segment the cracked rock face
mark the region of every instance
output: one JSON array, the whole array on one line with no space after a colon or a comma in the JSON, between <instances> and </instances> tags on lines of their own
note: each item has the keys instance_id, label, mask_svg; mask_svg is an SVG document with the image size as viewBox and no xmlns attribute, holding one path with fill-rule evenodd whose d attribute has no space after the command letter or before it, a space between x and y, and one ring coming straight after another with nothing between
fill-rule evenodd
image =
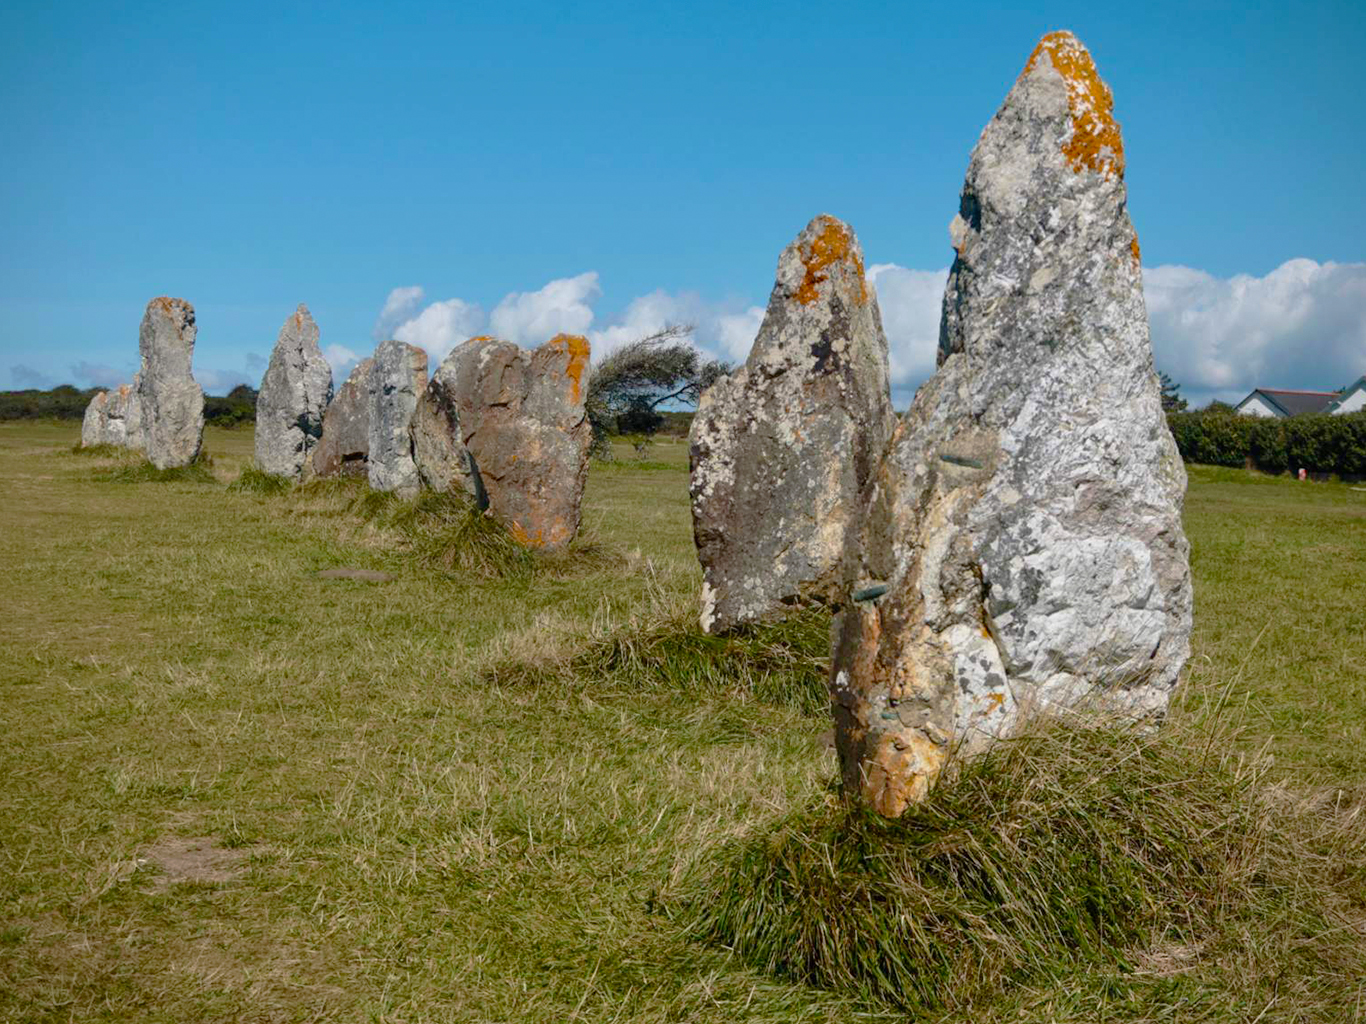
<instances>
[{"instance_id":1,"label":"cracked rock face","mask_svg":"<svg viewBox=\"0 0 1366 1024\"><path fill-rule=\"evenodd\" d=\"M321 437L324 412L332 398L332 372L319 347L319 330L305 305L301 304L283 325L261 384L256 403L255 455L258 468L267 473L298 480L303 474L306 462Z\"/></svg>"},{"instance_id":2,"label":"cracked rock face","mask_svg":"<svg viewBox=\"0 0 1366 1024\"><path fill-rule=\"evenodd\" d=\"M1190 650L1191 584L1181 514L1186 476L1163 416L1151 352L1136 238L1127 213L1122 144L1109 93L1084 47L1067 32L1044 37L973 152L951 238L957 252L944 297L938 371L920 390L898 428L866 503L862 534L846 560L846 601L837 628L831 685L845 792L890 817L923 798L951 757L971 755L1013 731L1032 713L1067 709L1159 721Z\"/></svg>"},{"instance_id":3,"label":"cracked rock face","mask_svg":"<svg viewBox=\"0 0 1366 1024\"><path fill-rule=\"evenodd\" d=\"M141 450L144 446L142 431L141 402L139 394L139 377L135 375L132 385L122 385L108 392L99 392L88 405L82 423L82 447L106 444Z\"/></svg>"},{"instance_id":4,"label":"cracked rock face","mask_svg":"<svg viewBox=\"0 0 1366 1024\"><path fill-rule=\"evenodd\" d=\"M324 412L321 436L312 453L311 466L313 475L319 477L368 475L370 395L374 359L368 357L357 364Z\"/></svg>"},{"instance_id":5,"label":"cracked rock face","mask_svg":"<svg viewBox=\"0 0 1366 1024\"><path fill-rule=\"evenodd\" d=\"M418 403L413 422L413 454L423 483L433 490L440 492L452 490L467 494L483 507L487 507L487 499L481 489L461 433L458 400L458 370L460 362L452 352L437 369Z\"/></svg>"},{"instance_id":6,"label":"cracked rock face","mask_svg":"<svg viewBox=\"0 0 1366 1024\"><path fill-rule=\"evenodd\" d=\"M550 549L561 548L572 542L580 525L580 505L587 472L591 435L585 405L590 346L584 337L560 335L530 352L511 342L485 337L471 339L453 351L442 368L445 385L452 389L462 441L469 455L474 493L485 495L488 509L525 545Z\"/></svg>"},{"instance_id":7,"label":"cracked rock face","mask_svg":"<svg viewBox=\"0 0 1366 1024\"><path fill-rule=\"evenodd\" d=\"M711 632L782 613L787 605L834 596L847 531L855 520L858 498L876 466L895 421L890 396L887 345L874 292L865 280L862 253L852 230L836 218L818 215L781 255L766 315L745 365L704 393L690 431L692 508L695 540L704 572L702 629Z\"/></svg>"},{"instance_id":8,"label":"cracked rock face","mask_svg":"<svg viewBox=\"0 0 1366 1024\"><path fill-rule=\"evenodd\" d=\"M141 370L138 376L138 396L142 421L142 432L148 458L159 469L189 465L198 456L202 443L204 394L192 375L192 357L197 330L193 307L182 299L159 297L149 302L140 329Z\"/></svg>"},{"instance_id":9,"label":"cracked rock face","mask_svg":"<svg viewBox=\"0 0 1366 1024\"><path fill-rule=\"evenodd\" d=\"M375 353L369 392L369 439L368 474L370 486L376 490L395 492L408 498L421 490L421 479L413 457L412 424L418 402L427 384L427 355L423 349L395 340L388 340L379 345Z\"/></svg>"}]
</instances>

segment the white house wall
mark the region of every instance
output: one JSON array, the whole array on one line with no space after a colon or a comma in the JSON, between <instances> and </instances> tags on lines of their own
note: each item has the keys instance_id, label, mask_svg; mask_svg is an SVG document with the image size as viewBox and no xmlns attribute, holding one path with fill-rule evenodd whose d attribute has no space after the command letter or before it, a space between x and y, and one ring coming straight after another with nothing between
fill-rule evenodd
<instances>
[{"instance_id":1,"label":"white house wall","mask_svg":"<svg viewBox=\"0 0 1366 1024\"><path fill-rule=\"evenodd\" d=\"M1333 410L1334 414L1342 414L1359 411L1366 407L1366 387L1355 391L1345 399Z\"/></svg>"},{"instance_id":2,"label":"white house wall","mask_svg":"<svg viewBox=\"0 0 1366 1024\"><path fill-rule=\"evenodd\" d=\"M1274 418L1282 415L1271 406L1259 395L1252 395L1237 407L1237 412L1247 415L1270 418Z\"/></svg>"}]
</instances>

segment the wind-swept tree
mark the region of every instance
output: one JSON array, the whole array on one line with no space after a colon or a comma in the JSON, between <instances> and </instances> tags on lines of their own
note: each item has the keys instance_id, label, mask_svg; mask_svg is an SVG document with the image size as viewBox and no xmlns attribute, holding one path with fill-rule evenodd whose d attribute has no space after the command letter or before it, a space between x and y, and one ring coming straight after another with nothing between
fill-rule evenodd
<instances>
[{"instance_id":1,"label":"wind-swept tree","mask_svg":"<svg viewBox=\"0 0 1366 1024\"><path fill-rule=\"evenodd\" d=\"M1185 410L1188 404L1186 400L1180 396L1180 385L1175 382L1163 371L1158 374L1161 393L1161 401L1164 412L1180 412Z\"/></svg>"},{"instance_id":2,"label":"wind-swept tree","mask_svg":"<svg viewBox=\"0 0 1366 1024\"><path fill-rule=\"evenodd\" d=\"M587 412L593 429L595 453L607 451L607 438L613 428L650 433L662 422L658 407L670 402L695 404L702 392L716 380L730 372L730 365L724 361L705 358L691 343L693 325L675 324L617 348L594 366L589 382L586 400Z\"/></svg>"}]
</instances>

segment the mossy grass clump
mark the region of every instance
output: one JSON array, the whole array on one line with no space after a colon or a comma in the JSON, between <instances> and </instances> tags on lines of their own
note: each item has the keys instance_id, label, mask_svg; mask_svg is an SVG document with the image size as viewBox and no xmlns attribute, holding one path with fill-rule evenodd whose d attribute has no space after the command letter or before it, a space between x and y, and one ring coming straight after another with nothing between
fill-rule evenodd
<instances>
[{"instance_id":1,"label":"mossy grass clump","mask_svg":"<svg viewBox=\"0 0 1366 1024\"><path fill-rule=\"evenodd\" d=\"M467 577L510 579L530 576L538 570L539 553L522 545L499 523L463 495L450 492L423 491L411 499L404 499L393 493L367 489L355 498L351 507L358 516L379 526L394 530L404 538L418 564L422 567Z\"/></svg>"},{"instance_id":2,"label":"mossy grass clump","mask_svg":"<svg viewBox=\"0 0 1366 1024\"><path fill-rule=\"evenodd\" d=\"M125 483L180 483L211 484L219 482L212 471L213 460L206 450L201 449L199 455L188 465L163 469L158 468L143 456L136 461L106 469L96 470L94 474L95 479L102 482Z\"/></svg>"},{"instance_id":3,"label":"mossy grass clump","mask_svg":"<svg viewBox=\"0 0 1366 1024\"><path fill-rule=\"evenodd\" d=\"M618 688L664 689L697 694L736 696L792 708L811 715L827 713L829 705L827 682L830 629L830 611L817 607L797 610L781 620L749 624L720 635L703 634L691 609L674 611L620 628L599 631L581 640L566 659L558 663L537 663L516 659L494 664L486 675L501 684L541 685L560 679L602 680Z\"/></svg>"},{"instance_id":4,"label":"mossy grass clump","mask_svg":"<svg viewBox=\"0 0 1366 1024\"><path fill-rule=\"evenodd\" d=\"M1053 723L968 763L924 802L893 822L832 797L820 806L793 814L730 849L718 874L698 880L675 909L688 937L726 947L757 968L797 981L888 1002L914 1014L977 1011L985 1020L1063 991L1077 1019L1098 1019L1125 1000L1154 1010L1176 987L1220 1007L1284 1000L1307 1020L1348 1020L1366 965L1363 901L1366 891L1366 818L1358 801L1293 799L1272 781L1270 760L1217 755L1218 747L1177 729L1155 736Z\"/></svg>"},{"instance_id":5,"label":"mossy grass clump","mask_svg":"<svg viewBox=\"0 0 1366 1024\"><path fill-rule=\"evenodd\" d=\"M276 495L288 493L294 489L296 483L287 477L265 472L255 465L250 463L245 465L237 478L229 486L229 491L255 493L265 495Z\"/></svg>"}]
</instances>

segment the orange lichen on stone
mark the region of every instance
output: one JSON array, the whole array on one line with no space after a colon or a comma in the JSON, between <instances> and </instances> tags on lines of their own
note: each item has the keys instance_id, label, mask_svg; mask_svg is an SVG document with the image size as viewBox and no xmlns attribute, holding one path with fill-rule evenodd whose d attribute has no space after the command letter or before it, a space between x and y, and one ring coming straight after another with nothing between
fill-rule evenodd
<instances>
[{"instance_id":1,"label":"orange lichen on stone","mask_svg":"<svg viewBox=\"0 0 1366 1024\"><path fill-rule=\"evenodd\" d=\"M1124 177L1124 158L1121 131L1113 116L1113 97L1110 89L1100 78L1092 58L1085 46L1071 32L1059 31L1045 35L1034 50L1021 73L1022 78L1033 70L1042 54L1046 53L1053 67L1062 76L1067 86L1073 133L1061 149L1075 172L1090 169L1108 178L1112 173Z\"/></svg>"},{"instance_id":2,"label":"orange lichen on stone","mask_svg":"<svg viewBox=\"0 0 1366 1024\"><path fill-rule=\"evenodd\" d=\"M1136 267L1141 265L1141 256L1139 243L1136 234L1135 234L1131 242L1130 248L1134 264Z\"/></svg>"},{"instance_id":3,"label":"orange lichen on stone","mask_svg":"<svg viewBox=\"0 0 1366 1024\"><path fill-rule=\"evenodd\" d=\"M566 373L572 384L572 401L578 402L581 394L583 370L587 367L590 356L590 345L586 337L563 334L559 334L547 344L566 351L569 357Z\"/></svg>"},{"instance_id":4,"label":"orange lichen on stone","mask_svg":"<svg viewBox=\"0 0 1366 1024\"><path fill-rule=\"evenodd\" d=\"M828 279L826 271L832 264L851 258L858 278L860 291L858 302L867 302L867 291L863 262L854 245L852 234L846 226L832 217L821 217L822 228L813 240L801 247L800 257L806 269L805 276L796 293L797 301L807 306L818 298L817 286Z\"/></svg>"}]
</instances>

